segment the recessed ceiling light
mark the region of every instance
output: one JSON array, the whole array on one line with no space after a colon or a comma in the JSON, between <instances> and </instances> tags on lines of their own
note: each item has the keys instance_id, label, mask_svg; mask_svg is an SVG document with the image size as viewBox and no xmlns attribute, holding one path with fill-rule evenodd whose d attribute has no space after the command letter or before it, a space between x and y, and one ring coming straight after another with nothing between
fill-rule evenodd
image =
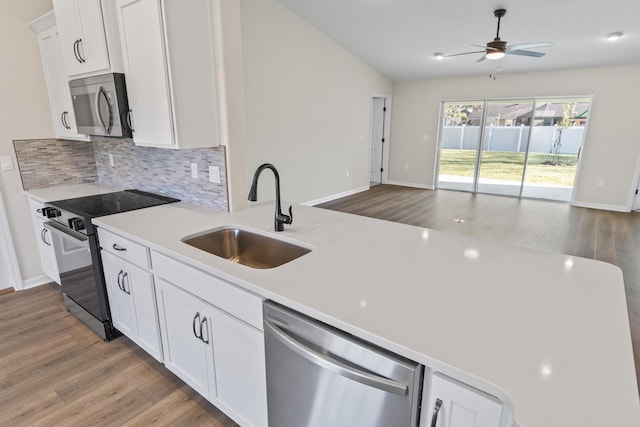
<instances>
[{"instance_id":1,"label":"recessed ceiling light","mask_svg":"<svg viewBox=\"0 0 640 427\"><path fill-rule=\"evenodd\" d=\"M435 59L439 60L443 60L444 58L444 54L439 52L438 52L434 54Z\"/></svg>"},{"instance_id":2,"label":"recessed ceiling light","mask_svg":"<svg viewBox=\"0 0 640 427\"><path fill-rule=\"evenodd\" d=\"M624 35L623 32L611 32L613 33L606 34L606 36L607 40L611 41L615 41L620 39Z\"/></svg>"}]
</instances>

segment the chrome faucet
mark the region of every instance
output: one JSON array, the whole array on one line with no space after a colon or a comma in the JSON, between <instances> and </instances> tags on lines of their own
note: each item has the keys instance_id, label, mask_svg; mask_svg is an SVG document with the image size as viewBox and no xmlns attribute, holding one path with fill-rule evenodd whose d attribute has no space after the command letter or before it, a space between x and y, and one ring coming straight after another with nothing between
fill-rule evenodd
<instances>
[{"instance_id":1,"label":"chrome faucet","mask_svg":"<svg viewBox=\"0 0 640 427\"><path fill-rule=\"evenodd\" d=\"M272 164L266 163L258 167L254 174L251 188L248 197L248 201L257 201L257 189L258 179L261 173L265 169L271 169L275 177L276 204L275 211L275 218L274 225L275 231L284 231L284 224L292 224L293 217L292 212L292 206L289 207L289 215L283 214L281 208L279 174L276 168Z\"/></svg>"}]
</instances>

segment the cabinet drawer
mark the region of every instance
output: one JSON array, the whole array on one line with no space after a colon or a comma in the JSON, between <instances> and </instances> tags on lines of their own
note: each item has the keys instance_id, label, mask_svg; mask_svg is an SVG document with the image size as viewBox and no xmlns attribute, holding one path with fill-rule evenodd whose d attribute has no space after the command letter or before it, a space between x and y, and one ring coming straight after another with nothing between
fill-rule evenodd
<instances>
[{"instance_id":1,"label":"cabinet drawer","mask_svg":"<svg viewBox=\"0 0 640 427\"><path fill-rule=\"evenodd\" d=\"M262 298L227 282L152 250L151 255L154 275L158 276L190 293L199 297L208 303L228 313L260 330L263 330L262 319Z\"/></svg>"},{"instance_id":2,"label":"cabinet drawer","mask_svg":"<svg viewBox=\"0 0 640 427\"><path fill-rule=\"evenodd\" d=\"M150 268L149 252L148 248L140 244L100 228L98 228L98 234L100 245L102 249L132 263L142 268L146 269Z\"/></svg>"}]
</instances>

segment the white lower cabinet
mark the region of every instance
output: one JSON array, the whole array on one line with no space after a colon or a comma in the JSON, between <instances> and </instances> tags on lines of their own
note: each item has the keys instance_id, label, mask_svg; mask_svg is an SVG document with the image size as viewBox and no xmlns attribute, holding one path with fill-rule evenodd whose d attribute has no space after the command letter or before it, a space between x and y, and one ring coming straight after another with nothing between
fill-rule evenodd
<instances>
[{"instance_id":1,"label":"white lower cabinet","mask_svg":"<svg viewBox=\"0 0 640 427\"><path fill-rule=\"evenodd\" d=\"M210 399L210 391L214 382L213 361L213 353L210 336L209 321L202 301L161 279L158 279L156 289L164 356L164 365L205 398Z\"/></svg>"},{"instance_id":2,"label":"white lower cabinet","mask_svg":"<svg viewBox=\"0 0 640 427\"><path fill-rule=\"evenodd\" d=\"M168 368L241 426L267 427L267 406L264 339L262 329L262 299L231 284L158 253L152 252L152 262L156 279L156 289L165 363Z\"/></svg>"},{"instance_id":3,"label":"white lower cabinet","mask_svg":"<svg viewBox=\"0 0 640 427\"><path fill-rule=\"evenodd\" d=\"M215 308L212 313L212 323L214 346L214 364L216 383L216 399L244 420L248 425L257 426L267 426L266 377L264 353L265 355L263 332L252 327Z\"/></svg>"},{"instance_id":4,"label":"white lower cabinet","mask_svg":"<svg viewBox=\"0 0 640 427\"><path fill-rule=\"evenodd\" d=\"M60 278L57 264L55 251L52 242L53 237L50 231L44 227L44 222L47 221L46 218L39 218L34 216L32 217L37 244L38 249L41 261L41 266L44 274L48 277L53 280L59 285L60 283Z\"/></svg>"},{"instance_id":5,"label":"white lower cabinet","mask_svg":"<svg viewBox=\"0 0 640 427\"><path fill-rule=\"evenodd\" d=\"M427 411L427 426L432 427L501 427L502 403L497 398L442 374L436 373L431 376L431 381L427 404L423 406L423 411Z\"/></svg>"},{"instance_id":6,"label":"white lower cabinet","mask_svg":"<svg viewBox=\"0 0 640 427\"><path fill-rule=\"evenodd\" d=\"M136 343L159 361L163 359L158 325L153 277L151 273L116 256L102 249L103 266L113 324L117 329Z\"/></svg>"}]
</instances>

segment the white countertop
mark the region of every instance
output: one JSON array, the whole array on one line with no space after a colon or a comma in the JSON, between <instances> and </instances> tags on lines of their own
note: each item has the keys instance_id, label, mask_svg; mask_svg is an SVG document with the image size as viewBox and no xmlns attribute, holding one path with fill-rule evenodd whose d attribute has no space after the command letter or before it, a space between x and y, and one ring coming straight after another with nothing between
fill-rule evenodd
<instances>
[{"instance_id":1,"label":"white countertop","mask_svg":"<svg viewBox=\"0 0 640 427\"><path fill-rule=\"evenodd\" d=\"M47 202L71 198L75 198L114 192L122 190L122 188L96 183L86 183L84 184L80 184L59 186L39 189L28 190L24 192L27 197L43 202Z\"/></svg>"},{"instance_id":2,"label":"white countertop","mask_svg":"<svg viewBox=\"0 0 640 427\"><path fill-rule=\"evenodd\" d=\"M237 213L219 213L178 203L98 218L95 224L144 243L149 247L228 280L262 296L274 300L494 394L511 407L520 426L640 427L640 408L621 270L612 265L597 261L521 248L454 234L302 206L294 206L294 223L280 233L273 233L273 204L263 204ZM314 248L309 254L274 269L259 270L235 264L182 243L182 237L227 225L247 227L285 239L292 239Z\"/></svg>"}]
</instances>

